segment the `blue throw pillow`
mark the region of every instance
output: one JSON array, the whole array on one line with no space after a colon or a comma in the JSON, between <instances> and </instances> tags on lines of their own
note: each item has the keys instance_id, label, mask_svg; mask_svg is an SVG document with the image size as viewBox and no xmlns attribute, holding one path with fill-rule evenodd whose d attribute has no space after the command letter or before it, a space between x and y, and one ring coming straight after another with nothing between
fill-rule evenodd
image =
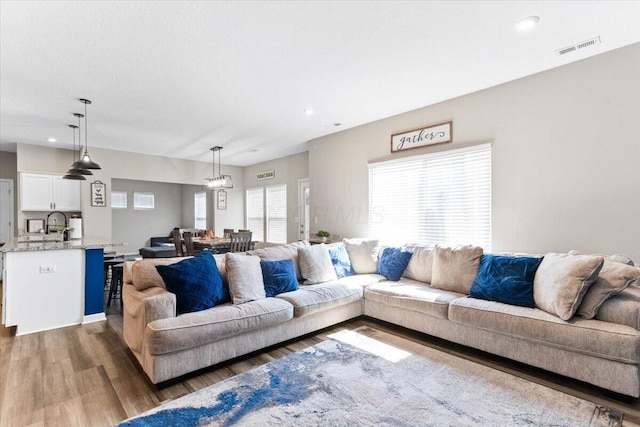
<instances>
[{"instance_id":1,"label":"blue throw pillow","mask_svg":"<svg viewBox=\"0 0 640 427\"><path fill-rule=\"evenodd\" d=\"M470 289L469 296L475 298L500 302L508 304L534 308L535 306L533 295L533 282L535 274L543 258L501 256L497 255L482 255L477 275Z\"/></svg>"},{"instance_id":2,"label":"blue throw pillow","mask_svg":"<svg viewBox=\"0 0 640 427\"><path fill-rule=\"evenodd\" d=\"M223 281L214 259L210 251L204 251L191 259L186 259L177 263L165 266L161 265L155 267L162 278L168 291L176 294L177 314L199 311L213 307L218 304L230 301L229 290L224 286Z\"/></svg>"},{"instance_id":3,"label":"blue throw pillow","mask_svg":"<svg viewBox=\"0 0 640 427\"><path fill-rule=\"evenodd\" d=\"M335 271L338 279L343 277L350 276L356 274L353 268L344 244L340 244L333 247L328 248L332 264Z\"/></svg>"},{"instance_id":4,"label":"blue throw pillow","mask_svg":"<svg viewBox=\"0 0 640 427\"><path fill-rule=\"evenodd\" d=\"M266 297L273 297L278 294L297 290L299 287L294 267L293 261L289 258L284 260L274 261L260 261L262 271Z\"/></svg>"},{"instance_id":5,"label":"blue throw pillow","mask_svg":"<svg viewBox=\"0 0 640 427\"><path fill-rule=\"evenodd\" d=\"M377 273L385 276L388 280L397 281L401 278L412 256L412 252L402 248L396 248L388 247L390 248L385 248L379 261Z\"/></svg>"}]
</instances>

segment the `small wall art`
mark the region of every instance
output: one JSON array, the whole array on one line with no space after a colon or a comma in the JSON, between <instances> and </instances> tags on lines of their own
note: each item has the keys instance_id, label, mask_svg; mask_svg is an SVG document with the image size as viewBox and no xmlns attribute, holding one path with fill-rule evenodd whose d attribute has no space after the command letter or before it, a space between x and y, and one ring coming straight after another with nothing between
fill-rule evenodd
<instances>
[{"instance_id":1,"label":"small wall art","mask_svg":"<svg viewBox=\"0 0 640 427\"><path fill-rule=\"evenodd\" d=\"M219 190L217 193L217 209L220 210L226 210L227 208L227 192L224 190Z\"/></svg>"},{"instance_id":2,"label":"small wall art","mask_svg":"<svg viewBox=\"0 0 640 427\"><path fill-rule=\"evenodd\" d=\"M96 207L106 207L106 184L98 180L91 183L91 206Z\"/></svg>"},{"instance_id":3,"label":"small wall art","mask_svg":"<svg viewBox=\"0 0 640 427\"><path fill-rule=\"evenodd\" d=\"M392 153L409 149L417 148L429 145L452 142L452 121L451 121L436 124L391 135L391 151Z\"/></svg>"}]
</instances>

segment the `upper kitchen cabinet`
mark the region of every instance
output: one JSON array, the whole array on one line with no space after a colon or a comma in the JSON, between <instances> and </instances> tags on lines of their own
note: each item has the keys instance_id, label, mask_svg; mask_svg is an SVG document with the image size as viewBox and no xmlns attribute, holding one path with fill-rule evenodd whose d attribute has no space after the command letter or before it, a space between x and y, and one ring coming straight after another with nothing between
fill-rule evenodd
<instances>
[{"instance_id":1,"label":"upper kitchen cabinet","mask_svg":"<svg viewBox=\"0 0 640 427\"><path fill-rule=\"evenodd\" d=\"M54 210L65 211L80 211L80 181L68 180L63 179L61 175L54 175L31 173L20 173L20 185L21 207L21 211L50 211Z\"/></svg>"}]
</instances>

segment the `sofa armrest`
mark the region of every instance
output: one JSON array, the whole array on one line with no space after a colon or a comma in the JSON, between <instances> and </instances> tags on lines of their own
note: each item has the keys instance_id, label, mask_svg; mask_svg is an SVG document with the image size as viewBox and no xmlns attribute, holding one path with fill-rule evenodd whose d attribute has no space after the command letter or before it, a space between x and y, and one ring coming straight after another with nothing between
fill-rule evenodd
<instances>
[{"instance_id":1,"label":"sofa armrest","mask_svg":"<svg viewBox=\"0 0 640 427\"><path fill-rule=\"evenodd\" d=\"M630 326L640 331L640 287L631 285L622 292L610 298L602 304L596 316L596 319L613 323Z\"/></svg>"},{"instance_id":2,"label":"sofa armrest","mask_svg":"<svg viewBox=\"0 0 640 427\"><path fill-rule=\"evenodd\" d=\"M147 324L159 319L170 318L176 316L176 296L165 289L158 287L152 287L139 292L131 283L125 283L122 289L124 310L123 311L123 330L124 340L132 351L139 354L142 352L144 333Z\"/></svg>"}]
</instances>

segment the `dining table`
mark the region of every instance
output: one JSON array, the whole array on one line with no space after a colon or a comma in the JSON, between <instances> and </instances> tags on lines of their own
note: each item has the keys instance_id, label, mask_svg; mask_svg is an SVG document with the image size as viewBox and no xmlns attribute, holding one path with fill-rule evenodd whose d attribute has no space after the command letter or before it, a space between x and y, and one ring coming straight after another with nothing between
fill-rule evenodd
<instances>
[{"instance_id":1,"label":"dining table","mask_svg":"<svg viewBox=\"0 0 640 427\"><path fill-rule=\"evenodd\" d=\"M213 254L219 254L223 253L230 252L231 246L231 239L222 237L206 238L194 237L192 241L196 252L201 251L206 249L210 250ZM255 246L255 241L252 241L250 245L250 250L253 250Z\"/></svg>"}]
</instances>

